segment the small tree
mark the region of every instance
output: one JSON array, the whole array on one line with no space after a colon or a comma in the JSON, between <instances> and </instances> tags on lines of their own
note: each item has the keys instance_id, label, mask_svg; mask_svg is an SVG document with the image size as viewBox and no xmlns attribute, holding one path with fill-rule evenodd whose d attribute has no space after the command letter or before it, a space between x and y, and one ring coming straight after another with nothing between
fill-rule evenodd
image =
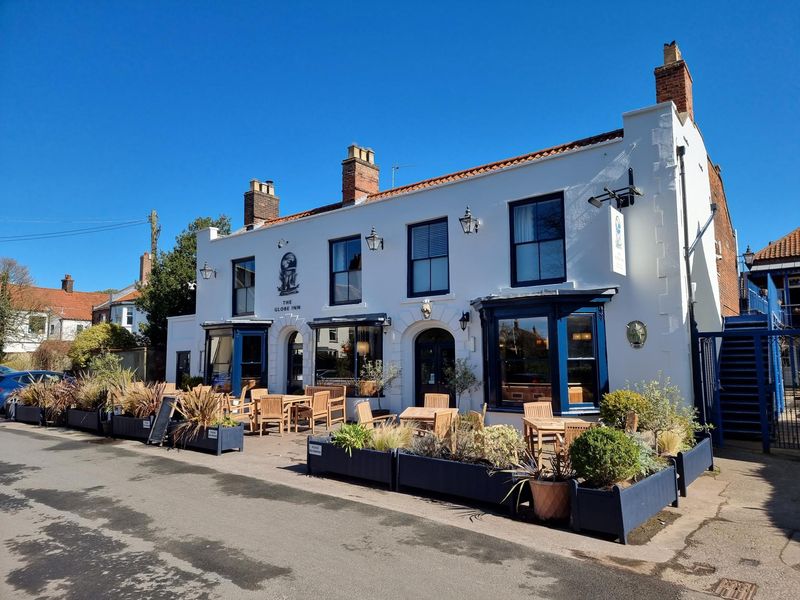
<instances>
[{"instance_id":1,"label":"small tree","mask_svg":"<svg viewBox=\"0 0 800 600\"><path fill-rule=\"evenodd\" d=\"M481 381L477 377L471 363L466 358L456 359L453 365L446 367L443 371L443 375L445 380L445 384L455 393L459 410L461 407L461 398L463 394L470 393L475 390L481 385Z\"/></svg>"},{"instance_id":2,"label":"small tree","mask_svg":"<svg viewBox=\"0 0 800 600\"><path fill-rule=\"evenodd\" d=\"M93 355L113 349L128 349L136 346L136 341L133 335L123 327L112 323L101 323L83 330L79 333L73 343L68 355L72 362L74 369L85 369Z\"/></svg>"},{"instance_id":3,"label":"small tree","mask_svg":"<svg viewBox=\"0 0 800 600\"><path fill-rule=\"evenodd\" d=\"M0 257L0 361L4 360L4 350L11 342L24 340L27 335L27 328L30 317L34 315L38 315L46 310L33 285L33 280L27 268L12 258Z\"/></svg>"},{"instance_id":4,"label":"small tree","mask_svg":"<svg viewBox=\"0 0 800 600\"><path fill-rule=\"evenodd\" d=\"M370 397L375 397L378 402L378 408L381 409L381 397L385 389L391 387L392 383L401 375L401 369L393 363L384 366L383 360L377 360L373 361L366 361L360 371L361 381L368 381L372 384Z\"/></svg>"}]
</instances>

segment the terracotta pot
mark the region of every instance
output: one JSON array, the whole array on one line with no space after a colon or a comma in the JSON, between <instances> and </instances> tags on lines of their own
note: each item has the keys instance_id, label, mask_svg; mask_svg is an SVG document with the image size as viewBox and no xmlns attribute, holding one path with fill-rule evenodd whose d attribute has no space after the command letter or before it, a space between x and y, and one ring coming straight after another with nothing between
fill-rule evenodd
<instances>
[{"instance_id":1,"label":"terracotta pot","mask_svg":"<svg viewBox=\"0 0 800 600\"><path fill-rule=\"evenodd\" d=\"M531 480L530 485L533 498L533 506L536 517L541 520L567 520L570 515L570 493L569 482L565 481L554 482L543 480Z\"/></svg>"}]
</instances>

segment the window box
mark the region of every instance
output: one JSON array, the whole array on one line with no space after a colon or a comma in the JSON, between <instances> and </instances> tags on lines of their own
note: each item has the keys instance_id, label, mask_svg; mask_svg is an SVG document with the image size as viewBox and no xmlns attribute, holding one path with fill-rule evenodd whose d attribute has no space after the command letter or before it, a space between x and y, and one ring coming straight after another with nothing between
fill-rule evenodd
<instances>
[{"instance_id":1,"label":"window box","mask_svg":"<svg viewBox=\"0 0 800 600\"><path fill-rule=\"evenodd\" d=\"M18 422L37 425L44 425L43 411L41 407L24 405L17 403L14 406L14 420Z\"/></svg>"},{"instance_id":2,"label":"window box","mask_svg":"<svg viewBox=\"0 0 800 600\"><path fill-rule=\"evenodd\" d=\"M111 428L112 437L119 437L147 441L150 434L153 417L141 418L118 415L112 415Z\"/></svg>"},{"instance_id":3,"label":"window box","mask_svg":"<svg viewBox=\"0 0 800 600\"><path fill-rule=\"evenodd\" d=\"M69 408L66 412L66 425L71 428L83 430L94 433L103 433L103 428L100 410L88 411Z\"/></svg>"},{"instance_id":4,"label":"window box","mask_svg":"<svg viewBox=\"0 0 800 600\"><path fill-rule=\"evenodd\" d=\"M710 435L706 434L698 441L694 447L685 452L679 452L675 460L675 465L678 477L678 485L681 496L686 497L688 486L701 475L704 471L713 471L714 467L714 462L712 441Z\"/></svg>"},{"instance_id":5,"label":"window box","mask_svg":"<svg viewBox=\"0 0 800 600\"><path fill-rule=\"evenodd\" d=\"M307 470L309 474L333 474L383 484L392 489L396 488L394 483L396 453L365 449L352 451L352 456L345 450L334 445L328 437L308 437L307 442Z\"/></svg>"},{"instance_id":6,"label":"window box","mask_svg":"<svg viewBox=\"0 0 800 600\"><path fill-rule=\"evenodd\" d=\"M195 439L187 440L185 444L180 444L178 447L204 451L210 451L219 456L223 451L234 450L243 451L244 443L244 424L234 427L227 427L219 426L203 428ZM179 422L171 422L168 428L168 435L171 445L175 446L173 434L175 428Z\"/></svg>"},{"instance_id":7,"label":"window box","mask_svg":"<svg viewBox=\"0 0 800 600\"><path fill-rule=\"evenodd\" d=\"M678 486L675 466L670 466L626 488L615 485L609 490L593 489L579 486L576 480L571 480L571 498L572 528L576 531L587 530L614 535L625 545L628 533L655 515L668 505L678 507Z\"/></svg>"},{"instance_id":8,"label":"window box","mask_svg":"<svg viewBox=\"0 0 800 600\"><path fill-rule=\"evenodd\" d=\"M509 473L495 472L493 475L491 470L484 465L473 464L409 454L401 451L397 456L396 489L401 492L403 488L410 488L454 497L459 499L505 507L512 515L516 514L517 494L508 495L515 482ZM530 492L530 486L523 486L523 495Z\"/></svg>"}]
</instances>

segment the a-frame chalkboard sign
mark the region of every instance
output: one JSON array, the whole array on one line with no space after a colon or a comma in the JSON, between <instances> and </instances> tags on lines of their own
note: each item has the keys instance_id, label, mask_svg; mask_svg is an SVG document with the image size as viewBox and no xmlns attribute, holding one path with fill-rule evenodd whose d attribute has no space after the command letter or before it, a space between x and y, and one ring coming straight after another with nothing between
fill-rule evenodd
<instances>
[{"instance_id":1,"label":"a-frame chalkboard sign","mask_svg":"<svg viewBox=\"0 0 800 600\"><path fill-rule=\"evenodd\" d=\"M176 397L172 396L165 396L152 424L147 444L153 444L162 445L167 434L168 426L171 419L174 413L176 404Z\"/></svg>"}]
</instances>

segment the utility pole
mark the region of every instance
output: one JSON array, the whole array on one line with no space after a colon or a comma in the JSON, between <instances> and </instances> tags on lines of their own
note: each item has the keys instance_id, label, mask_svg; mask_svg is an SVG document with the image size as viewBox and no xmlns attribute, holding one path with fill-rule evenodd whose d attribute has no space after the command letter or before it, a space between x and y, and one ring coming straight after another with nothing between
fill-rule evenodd
<instances>
[{"instance_id":1,"label":"utility pole","mask_svg":"<svg viewBox=\"0 0 800 600\"><path fill-rule=\"evenodd\" d=\"M155 260L157 251L158 239L160 232L160 226L158 222L158 216L156 210L153 208L148 218L151 230L151 260Z\"/></svg>"}]
</instances>

